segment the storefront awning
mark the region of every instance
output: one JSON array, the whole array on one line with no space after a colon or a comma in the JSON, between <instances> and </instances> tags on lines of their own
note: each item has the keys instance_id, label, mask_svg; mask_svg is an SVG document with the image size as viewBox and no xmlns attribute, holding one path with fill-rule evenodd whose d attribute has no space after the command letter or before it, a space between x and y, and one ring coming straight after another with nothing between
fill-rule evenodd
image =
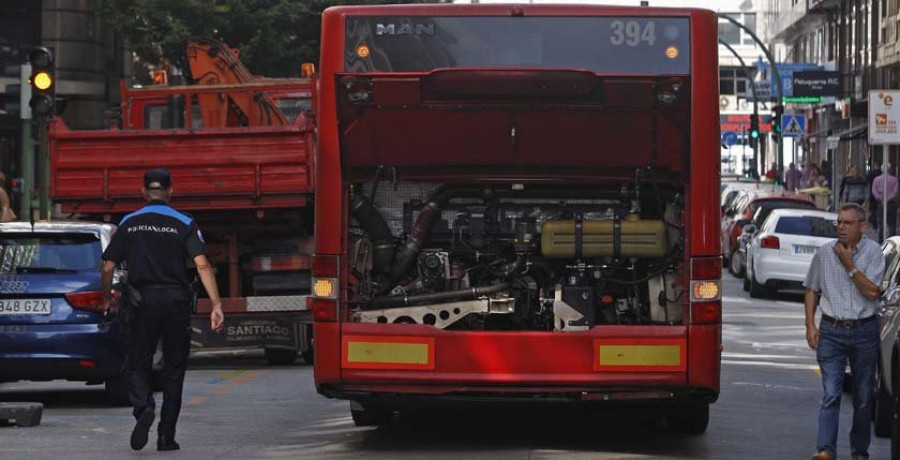
<instances>
[{"instance_id":1,"label":"storefront awning","mask_svg":"<svg viewBox=\"0 0 900 460\"><path fill-rule=\"evenodd\" d=\"M827 137L831 141L835 140L842 141L858 139L864 137L867 132L867 124L863 124L858 126L847 129L833 134Z\"/></svg>"}]
</instances>

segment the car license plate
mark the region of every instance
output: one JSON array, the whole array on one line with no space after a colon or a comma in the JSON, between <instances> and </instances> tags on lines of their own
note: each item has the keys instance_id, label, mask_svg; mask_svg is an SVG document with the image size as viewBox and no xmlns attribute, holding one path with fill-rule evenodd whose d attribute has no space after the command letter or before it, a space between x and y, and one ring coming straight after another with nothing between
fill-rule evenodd
<instances>
[{"instance_id":1,"label":"car license plate","mask_svg":"<svg viewBox=\"0 0 900 460\"><path fill-rule=\"evenodd\" d=\"M794 254L814 254L819 248L815 246L799 245L794 245Z\"/></svg>"},{"instance_id":2,"label":"car license plate","mask_svg":"<svg viewBox=\"0 0 900 460\"><path fill-rule=\"evenodd\" d=\"M0 299L0 315L51 315L51 299Z\"/></svg>"}]
</instances>

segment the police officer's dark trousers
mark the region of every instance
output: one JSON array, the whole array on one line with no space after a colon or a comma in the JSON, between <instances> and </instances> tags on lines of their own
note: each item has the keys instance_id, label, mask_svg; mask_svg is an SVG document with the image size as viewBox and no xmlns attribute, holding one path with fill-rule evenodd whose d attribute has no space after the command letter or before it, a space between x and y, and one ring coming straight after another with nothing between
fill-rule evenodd
<instances>
[{"instance_id":1,"label":"police officer's dark trousers","mask_svg":"<svg viewBox=\"0 0 900 460\"><path fill-rule=\"evenodd\" d=\"M182 392L190 344L190 308L191 298L187 290L183 288L139 289L143 297L143 306L135 313L134 326L129 355L130 398L134 408L133 415L137 418L146 407L155 408L155 402L152 394L151 379L153 356L161 337L163 346L163 366L162 370L163 402L157 431L162 435L174 436L182 400Z\"/></svg>"}]
</instances>

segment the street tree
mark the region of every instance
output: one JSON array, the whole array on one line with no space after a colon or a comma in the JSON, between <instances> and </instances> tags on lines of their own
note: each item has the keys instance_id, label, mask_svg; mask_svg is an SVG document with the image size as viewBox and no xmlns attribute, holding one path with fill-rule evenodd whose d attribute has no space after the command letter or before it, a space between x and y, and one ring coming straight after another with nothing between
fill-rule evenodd
<instances>
[{"instance_id":1,"label":"street tree","mask_svg":"<svg viewBox=\"0 0 900 460\"><path fill-rule=\"evenodd\" d=\"M184 49L184 42L193 37L203 37L217 40L240 50L240 58L254 74L272 77L293 77L298 75L301 62L317 62L320 37L320 15L326 8L339 5L401 3L437 3L444 0L103 0L103 15L134 53L138 64L154 65L166 59L177 62Z\"/></svg>"}]
</instances>

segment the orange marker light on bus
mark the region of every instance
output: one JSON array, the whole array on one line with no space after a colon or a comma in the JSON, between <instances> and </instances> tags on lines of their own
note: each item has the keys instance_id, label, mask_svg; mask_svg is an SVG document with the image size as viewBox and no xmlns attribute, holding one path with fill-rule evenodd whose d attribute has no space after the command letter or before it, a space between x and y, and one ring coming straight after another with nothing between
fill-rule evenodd
<instances>
[{"instance_id":1,"label":"orange marker light on bus","mask_svg":"<svg viewBox=\"0 0 900 460\"><path fill-rule=\"evenodd\" d=\"M314 279L312 292L315 298L335 298L337 292L336 287L337 283L335 279L329 278L318 278Z\"/></svg>"},{"instance_id":2,"label":"orange marker light on bus","mask_svg":"<svg viewBox=\"0 0 900 460\"><path fill-rule=\"evenodd\" d=\"M673 59L677 58L679 54L679 49L675 46L670 46L666 48L665 53L668 58Z\"/></svg>"},{"instance_id":3,"label":"orange marker light on bus","mask_svg":"<svg viewBox=\"0 0 900 460\"><path fill-rule=\"evenodd\" d=\"M368 46L366 45L361 45L357 47L357 56L361 58L367 58L370 54L370 50Z\"/></svg>"}]
</instances>

